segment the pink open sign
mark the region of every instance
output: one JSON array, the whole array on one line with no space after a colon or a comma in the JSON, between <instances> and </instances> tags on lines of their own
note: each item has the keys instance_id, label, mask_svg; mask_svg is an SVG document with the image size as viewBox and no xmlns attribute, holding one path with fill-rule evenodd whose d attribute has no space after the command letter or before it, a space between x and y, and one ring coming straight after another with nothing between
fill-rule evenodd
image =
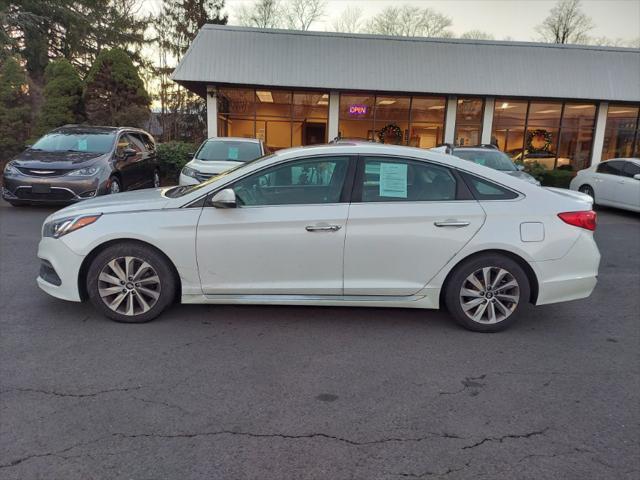
<instances>
[{"instance_id":1,"label":"pink open sign","mask_svg":"<svg viewBox=\"0 0 640 480\"><path fill-rule=\"evenodd\" d=\"M367 105L357 104L353 104L349 106L349 114L352 115L366 115L368 111L368 107Z\"/></svg>"}]
</instances>

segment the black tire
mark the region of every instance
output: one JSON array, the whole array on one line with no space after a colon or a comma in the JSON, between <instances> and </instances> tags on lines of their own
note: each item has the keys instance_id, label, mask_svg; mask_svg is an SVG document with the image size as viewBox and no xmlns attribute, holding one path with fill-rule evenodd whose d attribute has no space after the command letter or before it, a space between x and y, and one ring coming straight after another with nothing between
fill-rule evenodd
<instances>
[{"instance_id":1,"label":"black tire","mask_svg":"<svg viewBox=\"0 0 640 480\"><path fill-rule=\"evenodd\" d=\"M580 186L578 190L582 193L589 195L593 199L593 203L595 206L595 195L593 189L590 185L585 184L585 185Z\"/></svg>"},{"instance_id":2,"label":"black tire","mask_svg":"<svg viewBox=\"0 0 640 480\"><path fill-rule=\"evenodd\" d=\"M131 242L124 242L110 246L98 254L91 263L88 270L86 282L87 290L91 303L106 316L115 321L125 323L142 323L150 321L155 318L172 303L175 297L177 284L174 274L168 259L151 247ZM144 271L159 279L156 285L143 284L141 291L136 279L128 278L125 284L120 286L122 290L104 298L100 295L100 288L104 292L111 285L117 288L116 282L103 282L99 278L104 269L111 269L106 265L115 260L121 264L126 257L137 259L132 264L132 270L146 262L151 268ZM121 292L125 296L125 300L120 300L123 307L116 306L116 310L109 307L105 302L113 302ZM128 296L134 297L130 300L134 306L131 314L122 311L127 309ZM141 293L149 290L154 291L154 297ZM141 276L138 281L146 282L150 277ZM118 278L115 270L111 270L112 279ZM143 302L148 304L149 309L144 312ZM142 297L142 302L137 299Z\"/></svg>"},{"instance_id":3,"label":"black tire","mask_svg":"<svg viewBox=\"0 0 640 480\"><path fill-rule=\"evenodd\" d=\"M517 262L506 256L498 254L483 254L471 258L458 265L449 278L445 286L445 303L449 312L459 324L470 330L478 332L495 332L503 330L513 324L517 319L518 313L523 303L528 302L530 298L530 287L528 278L525 272ZM482 284L482 268L489 268L490 283L496 279L501 270L505 270L509 275L505 275L498 285L492 286L485 292L481 291L481 295L462 296L464 286L467 293L475 288L468 280L472 274L477 274L475 278ZM462 306L464 301L467 306L479 301L475 310L471 309L468 314ZM484 315L488 317L492 311L497 321L491 324L489 318L484 322ZM480 320L475 320L470 317L476 313L480 314ZM517 293L518 298L517 302L512 302L504 298L515 298ZM517 282L517 286L508 286L512 279ZM484 311L480 312L482 305L486 305ZM502 307L507 307L503 312ZM506 318L500 319L501 315Z\"/></svg>"},{"instance_id":4,"label":"black tire","mask_svg":"<svg viewBox=\"0 0 640 480\"><path fill-rule=\"evenodd\" d=\"M27 205L27 203L16 201L12 201L8 200L8 203L12 205L14 207L22 207Z\"/></svg>"},{"instance_id":5,"label":"black tire","mask_svg":"<svg viewBox=\"0 0 640 480\"><path fill-rule=\"evenodd\" d=\"M159 169L155 169L153 173L152 180L152 187L155 188L159 188L161 183L161 180L160 173Z\"/></svg>"},{"instance_id":6,"label":"black tire","mask_svg":"<svg viewBox=\"0 0 640 480\"><path fill-rule=\"evenodd\" d=\"M121 180L118 177L114 175L109 178L109 188L107 191L108 194L114 194L119 193L124 191Z\"/></svg>"}]
</instances>

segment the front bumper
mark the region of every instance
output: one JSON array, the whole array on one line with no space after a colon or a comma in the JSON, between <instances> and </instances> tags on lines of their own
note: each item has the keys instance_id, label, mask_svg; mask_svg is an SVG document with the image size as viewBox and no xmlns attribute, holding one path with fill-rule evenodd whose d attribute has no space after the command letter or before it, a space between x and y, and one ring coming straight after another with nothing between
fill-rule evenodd
<instances>
[{"instance_id":1,"label":"front bumper","mask_svg":"<svg viewBox=\"0 0 640 480\"><path fill-rule=\"evenodd\" d=\"M80 302L81 298L78 281L80 270L84 257L76 254L60 239L46 237L41 239L38 249L38 258L45 261L45 265L37 279L38 286L47 293L57 298L70 301ZM55 275L51 274L52 269Z\"/></svg>"},{"instance_id":2,"label":"front bumper","mask_svg":"<svg viewBox=\"0 0 640 480\"><path fill-rule=\"evenodd\" d=\"M39 177L24 175L13 175L4 177L4 185L2 189L2 198L8 201L41 204L69 204L94 197L105 192L105 186L98 176L84 177Z\"/></svg>"}]
</instances>

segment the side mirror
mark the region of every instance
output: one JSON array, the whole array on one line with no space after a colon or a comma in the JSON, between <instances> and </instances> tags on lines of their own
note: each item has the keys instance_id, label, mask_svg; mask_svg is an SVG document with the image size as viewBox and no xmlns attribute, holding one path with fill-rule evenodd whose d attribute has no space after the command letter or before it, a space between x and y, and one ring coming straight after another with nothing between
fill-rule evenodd
<instances>
[{"instance_id":1,"label":"side mirror","mask_svg":"<svg viewBox=\"0 0 640 480\"><path fill-rule=\"evenodd\" d=\"M189 152L188 151L187 156L191 158L195 157L196 152Z\"/></svg>"},{"instance_id":2,"label":"side mirror","mask_svg":"<svg viewBox=\"0 0 640 480\"><path fill-rule=\"evenodd\" d=\"M222 190L218 192L211 198L210 203L212 207L219 208L237 208L237 203L236 196L234 190L230 188Z\"/></svg>"},{"instance_id":3,"label":"side mirror","mask_svg":"<svg viewBox=\"0 0 640 480\"><path fill-rule=\"evenodd\" d=\"M633 178L637 180L640 180L640 174L635 174Z\"/></svg>"},{"instance_id":4,"label":"side mirror","mask_svg":"<svg viewBox=\"0 0 640 480\"><path fill-rule=\"evenodd\" d=\"M524 165L520 164L516 164L516 168L520 171L524 171L525 168Z\"/></svg>"},{"instance_id":5,"label":"side mirror","mask_svg":"<svg viewBox=\"0 0 640 480\"><path fill-rule=\"evenodd\" d=\"M124 158L128 158L136 155L137 153L137 151L131 148L127 148L123 150L123 156Z\"/></svg>"}]
</instances>

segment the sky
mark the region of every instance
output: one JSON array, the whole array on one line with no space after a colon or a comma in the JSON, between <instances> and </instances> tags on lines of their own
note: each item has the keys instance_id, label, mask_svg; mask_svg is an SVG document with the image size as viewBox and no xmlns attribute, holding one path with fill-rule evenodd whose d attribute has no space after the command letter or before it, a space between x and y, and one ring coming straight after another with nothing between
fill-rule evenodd
<instances>
[{"instance_id":1,"label":"sky","mask_svg":"<svg viewBox=\"0 0 640 480\"><path fill-rule=\"evenodd\" d=\"M407 4L434 9L452 18L453 22L451 30L458 35L470 30L480 30L490 33L498 40L508 37L513 40L522 41L536 40L538 36L534 28L542 22L556 2L556 0L331 0L326 0L327 14L323 20L314 24L311 29L322 31L331 30L332 21L349 5L358 5L366 18L372 16L388 6ZM631 40L640 36L640 0L582 0L582 10L593 19L596 28L589 34L595 37L603 36ZM241 5L250 5L253 0L226 0L225 9L230 17L230 24L234 24L234 11ZM156 13L162 0L144 0L144 10Z\"/></svg>"}]
</instances>

